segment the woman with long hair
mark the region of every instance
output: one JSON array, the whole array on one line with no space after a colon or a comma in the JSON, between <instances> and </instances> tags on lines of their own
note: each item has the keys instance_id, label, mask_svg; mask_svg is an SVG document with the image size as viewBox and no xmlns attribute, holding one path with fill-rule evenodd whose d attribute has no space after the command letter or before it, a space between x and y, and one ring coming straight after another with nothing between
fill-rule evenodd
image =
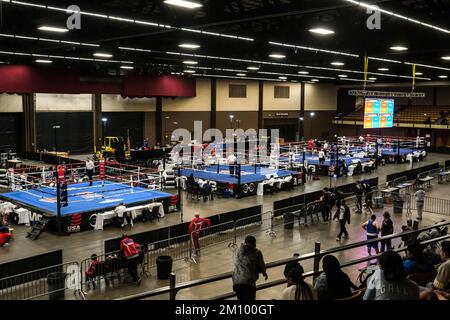
<instances>
[{"instance_id":1,"label":"woman with long hair","mask_svg":"<svg viewBox=\"0 0 450 320\"><path fill-rule=\"evenodd\" d=\"M305 282L301 270L297 268L294 268L289 271L287 276L288 282L288 287L282 291L282 300L317 300L317 293L315 289L309 284Z\"/></svg>"},{"instance_id":2,"label":"woman with long hair","mask_svg":"<svg viewBox=\"0 0 450 320\"><path fill-rule=\"evenodd\" d=\"M347 274L342 271L340 264L337 258L331 255L325 255L322 260L322 267L324 272L316 279L315 287L317 291L319 300L329 300L346 298L352 296L352 289L356 290L357 288L351 281Z\"/></svg>"}]
</instances>

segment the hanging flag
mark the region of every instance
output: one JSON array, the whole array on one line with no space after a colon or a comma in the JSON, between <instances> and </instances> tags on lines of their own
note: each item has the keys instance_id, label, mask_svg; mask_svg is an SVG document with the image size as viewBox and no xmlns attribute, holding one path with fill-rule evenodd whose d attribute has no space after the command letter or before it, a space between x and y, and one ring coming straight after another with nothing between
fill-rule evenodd
<instances>
[{"instance_id":1,"label":"hanging flag","mask_svg":"<svg viewBox=\"0 0 450 320\"><path fill-rule=\"evenodd\" d=\"M131 144L129 132L129 129L127 129L127 149L128 151L131 150Z\"/></svg>"}]
</instances>

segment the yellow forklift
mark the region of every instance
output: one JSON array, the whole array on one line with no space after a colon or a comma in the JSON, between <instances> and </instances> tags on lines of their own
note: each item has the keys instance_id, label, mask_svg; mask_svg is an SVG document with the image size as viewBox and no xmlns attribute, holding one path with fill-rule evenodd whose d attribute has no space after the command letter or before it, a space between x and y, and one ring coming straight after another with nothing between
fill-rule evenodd
<instances>
[{"instance_id":1,"label":"yellow forklift","mask_svg":"<svg viewBox=\"0 0 450 320\"><path fill-rule=\"evenodd\" d=\"M105 159L114 158L118 161L124 161L130 159L130 149L128 144L123 137L108 136L104 137L103 144L100 150L96 152L97 156Z\"/></svg>"}]
</instances>

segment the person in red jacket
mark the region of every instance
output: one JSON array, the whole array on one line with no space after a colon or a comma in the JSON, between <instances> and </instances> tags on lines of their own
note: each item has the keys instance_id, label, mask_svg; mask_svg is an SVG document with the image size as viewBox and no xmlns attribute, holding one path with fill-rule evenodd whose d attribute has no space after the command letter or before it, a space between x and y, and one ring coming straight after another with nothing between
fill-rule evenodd
<instances>
[{"instance_id":1,"label":"person in red jacket","mask_svg":"<svg viewBox=\"0 0 450 320\"><path fill-rule=\"evenodd\" d=\"M124 234L121 241L120 246L120 251L122 255L126 260L127 268L135 283L140 285L141 279L138 274L137 268L138 264L139 256L140 245L132 239L125 234Z\"/></svg>"},{"instance_id":2,"label":"person in red jacket","mask_svg":"<svg viewBox=\"0 0 450 320\"><path fill-rule=\"evenodd\" d=\"M195 249L194 254L199 254L200 252L200 245L199 240L201 233L201 231L207 227L211 226L211 222L210 220L205 218L201 218L199 213L196 213L194 218L191 222L189 226L189 233L191 234L191 238Z\"/></svg>"}]
</instances>

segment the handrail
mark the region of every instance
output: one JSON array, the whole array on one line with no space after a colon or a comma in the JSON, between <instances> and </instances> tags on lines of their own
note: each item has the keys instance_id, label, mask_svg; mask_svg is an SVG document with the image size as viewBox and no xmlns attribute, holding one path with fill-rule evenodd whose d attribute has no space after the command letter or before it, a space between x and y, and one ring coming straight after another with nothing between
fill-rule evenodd
<instances>
[{"instance_id":1,"label":"handrail","mask_svg":"<svg viewBox=\"0 0 450 320\"><path fill-rule=\"evenodd\" d=\"M415 230L404 232L369 240L359 242L343 246L302 255L298 257L279 260L272 262L266 264L266 268L269 269L284 265L288 262L297 262L313 258L321 260L320 259L323 255L344 251L358 247L364 246L371 243L379 242L382 240L393 239L401 237L405 235L413 234L440 227L446 225L450 225L450 221L441 223ZM134 300L147 298L167 293L177 292L181 290L218 281L227 279L232 277L233 272L227 272L221 274L200 279L194 280L173 286L169 286L146 292L116 299L117 300ZM358 259L358 263L372 260L378 256L369 256L364 258ZM434 240L433 242L439 241L441 237L428 240L429 241ZM316 275L319 270L312 271L312 275ZM445 239L450 238L450 235L446 235ZM344 263L343 266L347 266ZM257 291L260 286L258 286Z\"/></svg>"}]
</instances>

